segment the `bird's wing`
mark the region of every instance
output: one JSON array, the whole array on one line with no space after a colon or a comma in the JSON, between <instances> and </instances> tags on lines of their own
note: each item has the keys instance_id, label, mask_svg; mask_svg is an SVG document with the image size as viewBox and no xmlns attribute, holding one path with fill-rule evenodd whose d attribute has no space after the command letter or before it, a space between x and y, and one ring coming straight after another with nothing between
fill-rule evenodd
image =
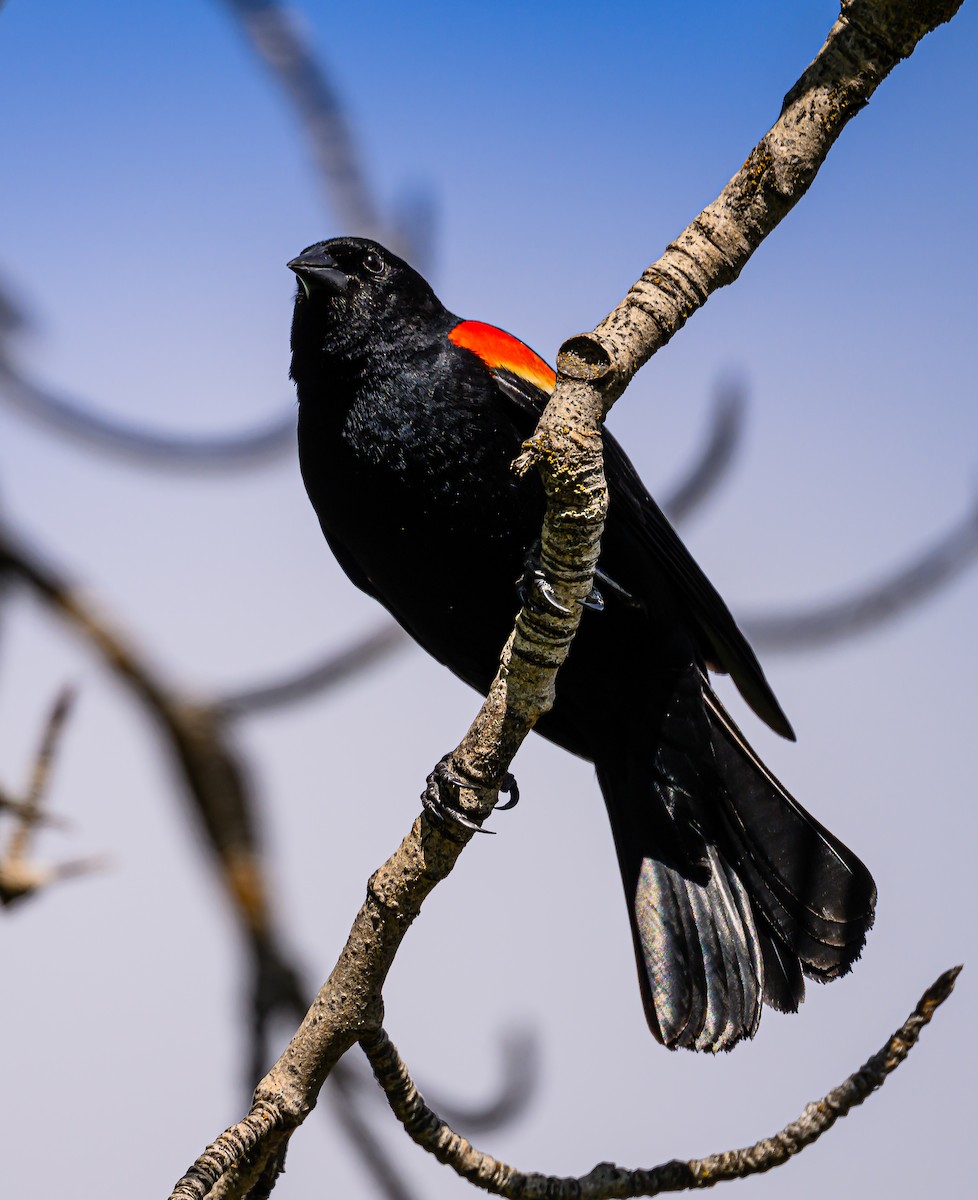
<instances>
[{"instance_id":1,"label":"bird's wing","mask_svg":"<svg viewBox=\"0 0 978 1200\"><path fill-rule=\"evenodd\" d=\"M383 603L384 601L365 572L352 554L338 536L333 533L321 519L320 524L324 535L334 557L344 572L353 584L367 595Z\"/></svg>"},{"instance_id":2,"label":"bird's wing","mask_svg":"<svg viewBox=\"0 0 978 1200\"><path fill-rule=\"evenodd\" d=\"M716 669L729 673L749 705L772 729L793 741L794 733L773 692L756 657L721 598L653 500L621 446L606 430L604 434L605 469L611 491L611 505L602 548L601 569L624 592L635 591L615 575L633 576L628 564L649 555L675 588L681 609L687 617L699 652ZM556 375L547 363L526 345L508 333L480 322L462 321L448 334L451 341L477 355L491 372L501 392L528 420L537 421L555 387Z\"/></svg>"},{"instance_id":3,"label":"bird's wing","mask_svg":"<svg viewBox=\"0 0 978 1200\"><path fill-rule=\"evenodd\" d=\"M729 673L748 704L773 730L794 741L793 730L764 675L763 669L723 600L694 559L646 489L620 444L607 431L604 437L605 471L611 485L611 501L602 554L607 550L611 575L623 560L644 549L675 585L682 605L698 635L697 644L704 659L716 669Z\"/></svg>"}]
</instances>

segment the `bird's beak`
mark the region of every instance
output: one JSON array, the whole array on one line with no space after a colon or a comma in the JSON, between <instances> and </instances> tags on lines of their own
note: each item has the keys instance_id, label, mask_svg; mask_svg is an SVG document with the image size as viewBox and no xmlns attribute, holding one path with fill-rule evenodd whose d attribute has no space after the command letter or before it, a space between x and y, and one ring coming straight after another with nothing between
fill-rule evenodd
<instances>
[{"instance_id":1,"label":"bird's beak","mask_svg":"<svg viewBox=\"0 0 978 1200\"><path fill-rule=\"evenodd\" d=\"M311 248L286 264L297 276L306 296L310 295L313 290L321 289L336 293L345 292L349 284L349 278L337 265L334 259L321 249Z\"/></svg>"}]
</instances>

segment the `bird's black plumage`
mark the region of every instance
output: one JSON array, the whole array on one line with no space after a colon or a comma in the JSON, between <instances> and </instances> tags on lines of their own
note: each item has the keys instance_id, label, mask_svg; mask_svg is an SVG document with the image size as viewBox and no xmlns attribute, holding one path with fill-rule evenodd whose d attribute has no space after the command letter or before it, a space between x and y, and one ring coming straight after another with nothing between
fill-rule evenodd
<instances>
[{"instance_id":1,"label":"bird's black plumage","mask_svg":"<svg viewBox=\"0 0 978 1200\"><path fill-rule=\"evenodd\" d=\"M804 995L803 974L824 981L847 972L859 954L874 916L875 886L863 863L799 806L761 763L708 685L707 666L729 673L754 712L785 737L794 735L758 663L724 603L673 531L615 439L603 434L610 502L599 567L606 580L603 611L587 611L558 680L555 708L536 727L547 738L594 763L609 813L627 896L646 1015L653 1033L668 1046L724 1050L756 1030L762 1002L793 1012ZM381 602L426 650L478 690L487 690L520 603L516 584L541 528L544 495L533 473L519 478L511 468L553 388L553 373L530 349L500 330L453 316L409 265L371 241L343 237L311 246L289 264L300 279L292 328L292 370L299 397L299 448L303 480L332 550L353 582Z\"/></svg>"}]
</instances>

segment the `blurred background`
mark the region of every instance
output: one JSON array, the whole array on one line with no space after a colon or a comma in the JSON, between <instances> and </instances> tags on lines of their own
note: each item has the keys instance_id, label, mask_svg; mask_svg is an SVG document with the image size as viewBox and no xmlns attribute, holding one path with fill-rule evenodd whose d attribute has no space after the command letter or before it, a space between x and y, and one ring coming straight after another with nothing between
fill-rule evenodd
<instances>
[{"instance_id":1,"label":"blurred background","mask_svg":"<svg viewBox=\"0 0 978 1200\"><path fill-rule=\"evenodd\" d=\"M284 263L310 242L351 230L350 168L329 188L294 103L310 93L294 70L290 98L254 39L287 63L281 29L295 33L336 98L380 228L396 231L452 310L510 328L551 360L564 337L594 325L741 164L824 39L838 6L827 2L460 6L439 3L275 6L175 0L165 6L10 2L0 9L0 514L7 533L72 582L174 694L206 703L303 670L386 628L381 610L349 585L324 544L294 463L288 341L294 282ZM645 1029L613 846L591 768L532 738L514 764L524 802L490 821L500 836L476 839L407 937L386 987L387 1029L433 1102L485 1111L507 1087L506 1044L529 1069L533 1088L477 1144L523 1169L578 1175L604 1159L635 1167L732 1148L774 1132L876 1050L944 967L971 965L911 1059L874 1100L781 1172L736 1185L745 1196L881 1195L964 1194L975 1060L974 776L978 569L968 569L978 464L978 411L974 399L975 160L972 145L978 17L969 5L893 73L843 134L807 196L746 267L636 379L609 422L657 496L674 494L716 432L718 396L744 398L735 456L680 531L754 640L799 741L788 746L730 701L761 754L801 801L866 860L879 883L878 921L853 975L810 996L797 1017L766 1012L755 1042L718 1059L662 1050ZM31 843L32 862L105 858L106 869L40 889L0 913L0 1124L5 1192L19 1197L164 1195L207 1142L246 1110L252 1057L278 1054L292 1026L282 1013L269 1023L265 1050L251 1044L253 962L168 746L98 651L14 578L0 607L0 788L23 795L51 701L66 682L78 691L55 756L45 807L71 823ZM392 650L332 689L229 719L221 730L249 773L279 941L310 994L332 967L372 872L410 827L427 771L467 728L478 699L415 648L391 640ZM383 1194L377 1172L328 1103L295 1137L276 1195ZM383 1106L359 1090L357 1103L405 1197L460 1196L468 1186L409 1143ZM842 618L832 642L791 619L869 593L877 623ZM931 594L877 586L919 560L962 568ZM225 455L177 453L181 442L239 446ZM1 812L0 852L15 821Z\"/></svg>"}]
</instances>

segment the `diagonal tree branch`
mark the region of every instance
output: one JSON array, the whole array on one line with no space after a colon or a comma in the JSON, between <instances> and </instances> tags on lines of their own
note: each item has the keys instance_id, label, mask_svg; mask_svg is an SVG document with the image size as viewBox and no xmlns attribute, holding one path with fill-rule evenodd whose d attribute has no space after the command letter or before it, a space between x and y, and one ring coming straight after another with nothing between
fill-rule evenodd
<instances>
[{"instance_id":1,"label":"diagonal tree branch","mask_svg":"<svg viewBox=\"0 0 978 1200\"><path fill-rule=\"evenodd\" d=\"M397 1051L382 1029L360 1041L395 1115L413 1141L478 1188L515 1200L619 1200L701 1188L771 1170L794 1157L870 1096L905 1059L937 1009L951 994L961 966L948 970L924 993L912 1014L877 1053L843 1083L806 1108L801 1116L775 1135L749 1147L685 1162L677 1159L650 1169L625 1169L603 1162L582 1178L560 1177L521 1172L478 1150L450 1128L425 1104Z\"/></svg>"},{"instance_id":2,"label":"diagonal tree branch","mask_svg":"<svg viewBox=\"0 0 978 1200\"><path fill-rule=\"evenodd\" d=\"M824 47L786 99L781 115L719 197L642 276L623 301L593 332L566 341L558 357L558 386L519 465L539 467L548 497L540 560L566 616L522 610L502 653L499 671L475 720L447 765L472 785L460 789L458 803L478 822L490 813L511 757L538 717L551 706L556 672L566 655L591 586L606 506L600 433L603 416L641 365L677 331L714 290L733 281L759 244L804 194L844 125L858 112L881 81L928 31L952 16L960 4L953 1L846 0ZM353 1042L377 1034L383 1023L383 984L398 947L431 889L451 871L471 833L436 827L424 813L387 863L374 875L340 958L282 1057L257 1087L251 1114L211 1145L176 1185L171 1200L267 1195L282 1167L288 1140L315 1104L324 1080Z\"/></svg>"}]
</instances>

